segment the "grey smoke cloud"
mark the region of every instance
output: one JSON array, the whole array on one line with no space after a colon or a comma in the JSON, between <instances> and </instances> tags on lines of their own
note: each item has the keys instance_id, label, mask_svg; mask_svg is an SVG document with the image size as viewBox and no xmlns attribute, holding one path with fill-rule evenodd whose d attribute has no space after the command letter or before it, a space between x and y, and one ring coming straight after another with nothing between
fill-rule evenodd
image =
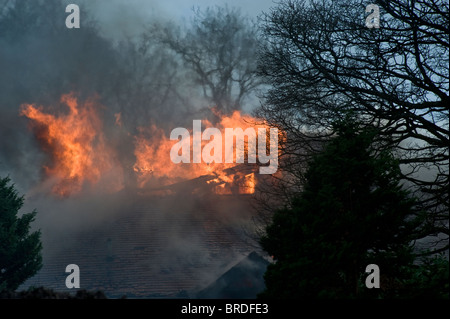
<instances>
[{"instance_id":1,"label":"grey smoke cloud","mask_svg":"<svg viewBox=\"0 0 450 319\"><path fill-rule=\"evenodd\" d=\"M109 280L126 292L127 280L135 283L138 279L124 273L144 273L149 283L185 272L191 280L189 284L202 285L210 282L255 247L249 247L239 228L251 220L246 200L241 201L191 196L189 192L167 199L138 196L133 182L133 134L138 126L157 123L167 130L190 120L197 106L205 103L173 59L158 48L150 48L147 56L140 56L135 44L125 40L140 34L145 26L159 19L180 21L184 14L190 14L192 6L224 4L219 1L135 1L57 1L17 1L19 7L13 16L5 12L0 17L0 176L10 175L21 194L25 194L24 213L35 209L39 212L34 227L41 229L44 248L44 267L40 274L29 283L33 285L51 283L50 288L60 288L54 274L61 276L67 263L79 263L82 277L91 271L90 289ZM103 131L126 172L125 188L120 193L108 194L102 191L107 185L85 185L80 193L67 198L60 198L51 194L52 179L47 176L43 167L51 164L51 156L43 148L29 127L30 120L19 114L20 104L31 103L43 107L44 112L55 114L67 112L67 107L59 102L61 95L76 91L81 102L94 95L99 95L99 113L103 122ZM87 12L98 24L92 27L81 20L81 29L69 30L64 28L65 4L78 2L82 13ZM242 1L245 9L259 11L263 5L260 1ZM119 268L108 270L108 257L114 258ZM124 125L119 129L115 123L115 116L120 112ZM140 257L135 269L130 260ZM107 247L108 237L111 241L110 253ZM167 89L170 85L174 90L167 94ZM138 233L140 237L134 238L133 233ZM64 276L60 282L64 288Z\"/></svg>"},{"instance_id":2,"label":"grey smoke cloud","mask_svg":"<svg viewBox=\"0 0 450 319\"><path fill-rule=\"evenodd\" d=\"M161 6L162 1L154 0L130 0L126 1L120 0L107 0L91 1L81 0L80 6L85 7L93 17L98 22L101 33L110 39L119 40L126 38L138 36L148 24L166 18L170 15L165 8Z\"/></svg>"},{"instance_id":3,"label":"grey smoke cloud","mask_svg":"<svg viewBox=\"0 0 450 319\"><path fill-rule=\"evenodd\" d=\"M187 23L193 14L193 8L202 8L218 6L224 6L240 8L243 14L249 15L250 17L255 18L263 12L268 12L270 8L275 5L273 0L187 0L169 0L165 1L157 0L98 0L94 1L84 0L80 0L79 4L85 6L97 21L98 20L102 33L109 38L116 40L139 35L145 27L152 23L164 20L173 21L180 24Z\"/></svg>"}]
</instances>

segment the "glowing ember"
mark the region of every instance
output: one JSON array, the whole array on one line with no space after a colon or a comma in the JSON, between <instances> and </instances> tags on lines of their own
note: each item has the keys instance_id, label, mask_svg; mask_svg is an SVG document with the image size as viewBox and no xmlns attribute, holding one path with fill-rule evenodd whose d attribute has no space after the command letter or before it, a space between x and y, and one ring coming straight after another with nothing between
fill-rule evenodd
<instances>
[{"instance_id":1,"label":"glowing ember","mask_svg":"<svg viewBox=\"0 0 450 319\"><path fill-rule=\"evenodd\" d=\"M32 120L31 126L37 138L51 157L51 164L44 167L47 175L56 178L56 182L53 188L54 193L64 196L79 192L86 181L93 184L98 182L102 179L107 179L108 191L119 191L123 186L123 172L114 161L114 152L106 145L105 138L102 132L102 123L96 111L95 100L88 100L83 104L79 105L76 97L72 94L62 96L61 100L69 109L68 113L55 115L44 112L42 107L37 107L31 104L22 104L20 114Z\"/></svg>"},{"instance_id":2,"label":"glowing ember","mask_svg":"<svg viewBox=\"0 0 450 319\"><path fill-rule=\"evenodd\" d=\"M216 184L215 188L214 190L216 194L224 195L237 194L253 194L255 191L256 182L255 179L255 173L244 175L240 173L233 174L235 175L229 176L223 175L215 179L208 181L208 183L212 183Z\"/></svg>"}]
</instances>

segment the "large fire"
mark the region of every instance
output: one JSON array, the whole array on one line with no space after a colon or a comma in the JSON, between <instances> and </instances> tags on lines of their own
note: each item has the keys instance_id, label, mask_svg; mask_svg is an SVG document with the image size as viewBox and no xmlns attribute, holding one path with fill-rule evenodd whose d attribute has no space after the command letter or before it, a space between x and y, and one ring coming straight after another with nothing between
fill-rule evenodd
<instances>
[{"instance_id":1,"label":"large fire","mask_svg":"<svg viewBox=\"0 0 450 319\"><path fill-rule=\"evenodd\" d=\"M44 112L43 108L30 104L25 104L21 106L20 114L32 119L31 126L44 149L51 156L51 164L44 166L47 175L53 177L56 181L52 190L63 197L80 191L86 181L94 184L103 179L107 179L108 191L119 191L123 186L123 175L121 169L114 160L113 151L107 144L102 129L102 122L98 116L95 99L90 99L83 104L79 104L74 94L62 95L61 102L68 107L68 112L55 115Z\"/></svg>"},{"instance_id":2,"label":"large fire","mask_svg":"<svg viewBox=\"0 0 450 319\"><path fill-rule=\"evenodd\" d=\"M61 196L67 196L81 191L87 182L93 185L101 183L101 189L113 192L118 191L124 187L124 167L129 167L118 162L114 148L109 143L103 132L103 124L98 112L99 106L95 99L89 99L80 104L75 94L62 95L61 102L68 110L64 112L51 112L33 104L23 104L19 112L31 120L30 124L44 151L49 155L50 163L44 166L46 175L54 181L52 191ZM138 128L138 135L133 137L135 162L131 173L135 174L138 187L142 189L158 189L192 180L197 181L217 194L254 194L257 181L255 176L256 164L241 164L220 162L181 163L176 164L171 161L170 154L172 148L178 141L170 139L164 130L154 125ZM248 128L269 128L265 124L248 115L244 115L237 111L230 115L223 115L214 111L218 121L214 124L207 120L201 120L202 129L215 127L223 133L226 128L240 128L244 130ZM236 159L236 147L225 149L225 143L222 143L222 157L226 158L227 154ZM121 113L114 114L117 129L123 129ZM244 148L245 158L248 158L248 142ZM189 142L192 152L192 138ZM203 146L208 141L202 141Z\"/></svg>"},{"instance_id":3,"label":"large fire","mask_svg":"<svg viewBox=\"0 0 450 319\"><path fill-rule=\"evenodd\" d=\"M141 128L139 136L135 136L135 152L136 162L134 166L134 170L138 175L138 185L142 187L156 178L162 180L164 184L169 184L177 182L181 180L192 179L201 176L212 176L206 183L212 186L216 194L231 194L235 193L244 194L250 194L254 193L256 184L256 179L253 171L248 172L236 171L230 172L232 168L239 166L235 162L231 163L225 163L225 161L218 163L214 162L208 163L203 162L199 163L173 163L170 158L170 152L173 145L177 142L170 139L165 134L163 130L155 126L147 128ZM254 118L248 115L243 115L238 110L229 116L214 112L220 118L219 122L213 125L209 120L202 120L202 129L215 127L221 131L223 139L225 136L224 132L226 128L241 128L244 130L248 128L267 128L267 125L260 123ZM224 140L222 143L222 157L226 158L228 152L232 158L236 159L236 147L226 149ZM245 149L245 154L249 154L248 145L247 143ZM192 153L192 140L191 138L189 148ZM202 147L209 142L202 140Z\"/></svg>"}]
</instances>

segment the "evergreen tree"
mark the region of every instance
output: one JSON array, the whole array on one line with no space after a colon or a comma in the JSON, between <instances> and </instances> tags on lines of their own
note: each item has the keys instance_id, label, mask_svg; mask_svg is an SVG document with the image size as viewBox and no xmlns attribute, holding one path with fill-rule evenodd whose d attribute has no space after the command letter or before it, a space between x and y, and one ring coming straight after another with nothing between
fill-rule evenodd
<instances>
[{"instance_id":1,"label":"evergreen tree","mask_svg":"<svg viewBox=\"0 0 450 319\"><path fill-rule=\"evenodd\" d=\"M26 280L37 272L42 266L40 231L35 231L30 234L30 225L36 214L36 210L30 213L24 214L20 217L17 216L24 202L24 196L19 196L13 185L9 185L10 177L0 178L0 291L14 291Z\"/></svg>"},{"instance_id":2,"label":"evergreen tree","mask_svg":"<svg viewBox=\"0 0 450 319\"><path fill-rule=\"evenodd\" d=\"M260 296L271 298L347 298L372 297L395 297L401 294L402 283L407 280L414 260L411 243L411 231L418 226L420 214L415 211L414 201L399 183L401 173L397 160L389 153L385 151L377 153L375 145L376 129L361 128L347 120L337 125L338 135L329 142L321 153L314 157L309 166L303 191L292 202L289 206L274 213L272 222L266 229L266 234L261 239L261 246L277 261L270 265L265 275L266 289ZM381 289L369 289L365 287L366 267L370 264L378 264L381 275Z\"/></svg>"}]
</instances>

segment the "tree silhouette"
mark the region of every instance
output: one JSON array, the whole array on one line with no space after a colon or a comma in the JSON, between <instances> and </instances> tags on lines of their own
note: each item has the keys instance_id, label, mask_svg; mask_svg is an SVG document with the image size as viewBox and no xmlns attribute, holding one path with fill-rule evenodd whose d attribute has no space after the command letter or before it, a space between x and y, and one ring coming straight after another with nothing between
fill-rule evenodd
<instances>
[{"instance_id":1,"label":"tree silhouette","mask_svg":"<svg viewBox=\"0 0 450 319\"><path fill-rule=\"evenodd\" d=\"M322 153L315 156L311 162L305 176L306 180L303 191L294 199L290 206L275 212L271 223L266 229L266 235L261 238L261 245L277 262L268 267L265 277L267 290L260 296L275 298L334 298L377 297L393 297L401 295L401 290L409 278L414 259L411 242L414 230L421 222L417 216L421 216L415 209L415 202L399 183L401 174L397 160L387 151L378 152L376 143L377 129L362 128L350 122L343 122L335 126L338 133L325 147ZM364 284L365 267L370 264L378 264L382 275L381 289L367 289Z\"/></svg>"},{"instance_id":2,"label":"tree silhouette","mask_svg":"<svg viewBox=\"0 0 450 319\"><path fill-rule=\"evenodd\" d=\"M180 57L185 67L193 74L193 78L196 84L200 85L204 97L212 103L223 113L230 113L235 110L240 110L244 101L262 83L256 72L258 61L254 58L257 54L259 34L256 25L247 17L242 15L239 10L222 7L208 8L203 11L199 9L194 11L195 15L189 26L184 30L178 29L171 25L162 26L158 24L149 30L149 39L158 41Z\"/></svg>"},{"instance_id":3,"label":"tree silhouette","mask_svg":"<svg viewBox=\"0 0 450 319\"><path fill-rule=\"evenodd\" d=\"M13 185L9 185L10 177L0 178L0 291L14 291L27 279L35 274L42 266L40 231L35 231L30 233L30 225L36 216L36 211L18 216L19 211L23 205L24 201L23 196L19 196Z\"/></svg>"},{"instance_id":4,"label":"tree silhouette","mask_svg":"<svg viewBox=\"0 0 450 319\"><path fill-rule=\"evenodd\" d=\"M380 11L380 28L366 28L365 21L368 15L365 11L368 2L360 0L292 0L283 2L263 18L264 48L260 56L260 73L272 86L260 111L261 116L288 132L291 142L285 152L288 156L293 153L298 154L308 149L315 153L315 142L321 137L328 137L334 121L350 110L368 125L380 126L379 135L387 140L383 147L396 147L403 177L414 188L422 206L429 214L422 230L422 237L441 235L441 244L435 246L431 252L448 251L449 190L449 123L448 119L449 91L449 10L448 1L436 0L427 1L413 0L374 0Z\"/></svg>"}]
</instances>

